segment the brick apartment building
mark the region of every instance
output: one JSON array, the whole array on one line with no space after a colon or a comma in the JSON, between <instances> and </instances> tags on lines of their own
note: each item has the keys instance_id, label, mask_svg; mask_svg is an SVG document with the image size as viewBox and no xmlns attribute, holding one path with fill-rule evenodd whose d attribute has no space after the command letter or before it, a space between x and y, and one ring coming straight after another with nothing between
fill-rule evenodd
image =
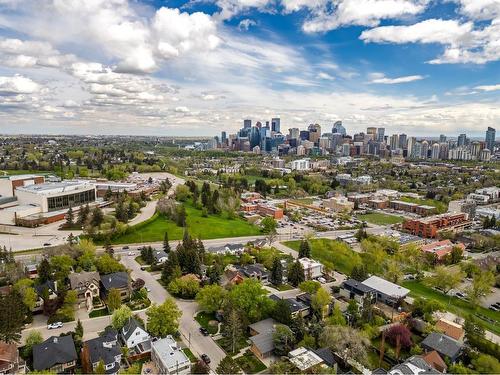
<instances>
[{"instance_id":1,"label":"brick apartment building","mask_svg":"<svg viewBox=\"0 0 500 375\"><path fill-rule=\"evenodd\" d=\"M403 223L403 229L414 235L415 235L427 238L436 238L439 232L447 230L458 232L462 230L471 224L471 221L467 220L467 215L464 213L445 213L447 214L436 215L424 218L407 220Z\"/></svg>"}]
</instances>

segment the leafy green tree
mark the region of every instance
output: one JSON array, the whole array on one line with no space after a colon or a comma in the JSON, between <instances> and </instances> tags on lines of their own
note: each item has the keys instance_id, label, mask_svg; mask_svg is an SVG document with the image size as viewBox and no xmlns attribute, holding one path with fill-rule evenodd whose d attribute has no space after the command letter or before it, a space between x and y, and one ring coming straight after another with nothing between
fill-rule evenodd
<instances>
[{"instance_id":1,"label":"leafy green tree","mask_svg":"<svg viewBox=\"0 0 500 375\"><path fill-rule=\"evenodd\" d=\"M97 207L95 207L92 211L91 225L95 227L99 227L103 222L104 220L104 214L101 208Z\"/></svg>"},{"instance_id":2,"label":"leafy green tree","mask_svg":"<svg viewBox=\"0 0 500 375\"><path fill-rule=\"evenodd\" d=\"M279 299L281 300L277 300L272 313L272 317L277 321L283 324L288 325L292 322L292 318L291 311L290 307L287 301L283 299Z\"/></svg>"},{"instance_id":3,"label":"leafy green tree","mask_svg":"<svg viewBox=\"0 0 500 375\"><path fill-rule=\"evenodd\" d=\"M345 318L342 312L337 304L335 304L331 315L327 320L327 324L330 325L341 326L345 326L347 323Z\"/></svg>"},{"instance_id":4,"label":"leafy green tree","mask_svg":"<svg viewBox=\"0 0 500 375\"><path fill-rule=\"evenodd\" d=\"M108 253L104 253L95 259L95 265L97 269L100 274L108 274L117 272L121 272L126 270L124 266L120 262L115 259Z\"/></svg>"},{"instance_id":5,"label":"leafy green tree","mask_svg":"<svg viewBox=\"0 0 500 375\"><path fill-rule=\"evenodd\" d=\"M221 309L223 303L227 294L227 291L219 285L213 284L215 285L208 285L204 287L200 290L196 296L196 300L200 306L202 310L209 312L215 312Z\"/></svg>"},{"instance_id":6,"label":"leafy green tree","mask_svg":"<svg viewBox=\"0 0 500 375\"><path fill-rule=\"evenodd\" d=\"M384 275L387 280L391 282L396 284L400 282L403 277L403 273L401 265L396 261L392 259L388 261L386 265L386 269Z\"/></svg>"},{"instance_id":7,"label":"leafy green tree","mask_svg":"<svg viewBox=\"0 0 500 375\"><path fill-rule=\"evenodd\" d=\"M21 337L21 332L24 327L24 322L26 315L26 308L22 300L22 298L18 293L12 292L5 296L0 296L0 340L9 343L18 342Z\"/></svg>"},{"instance_id":8,"label":"leafy green tree","mask_svg":"<svg viewBox=\"0 0 500 375\"><path fill-rule=\"evenodd\" d=\"M475 275L473 279L472 285L467 290L467 294L470 300L473 305L478 306L478 305L482 298L491 293L491 289L495 283L495 278L493 272L482 272Z\"/></svg>"},{"instance_id":9,"label":"leafy green tree","mask_svg":"<svg viewBox=\"0 0 500 375\"><path fill-rule=\"evenodd\" d=\"M54 271L54 276L56 280L62 281L66 279L71 271L74 264L74 260L70 256L66 255L57 255L51 257L50 260L51 269Z\"/></svg>"},{"instance_id":10,"label":"leafy green tree","mask_svg":"<svg viewBox=\"0 0 500 375\"><path fill-rule=\"evenodd\" d=\"M101 375L105 375L106 374L104 361L101 359L96 367L93 372L95 374Z\"/></svg>"},{"instance_id":11,"label":"leafy green tree","mask_svg":"<svg viewBox=\"0 0 500 375\"><path fill-rule=\"evenodd\" d=\"M320 337L320 344L324 347L328 347L335 352L340 354L345 359L353 359L358 362L364 364L367 362L367 350L370 344L369 340L361 333L357 330L347 326L326 326L324 329Z\"/></svg>"},{"instance_id":12,"label":"leafy green tree","mask_svg":"<svg viewBox=\"0 0 500 375\"><path fill-rule=\"evenodd\" d=\"M241 369L235 360L229 355L228 355L222 359L216 369L216 373L219 374L229 374L227 375L234 374L239 374L241 371Z\"/></svg>"},{"instance_id":13,"label":"leafy green tree","mask_svg":"<svg viewBox=\"0 0 500 375\"><path fill-rule=\"evenodd\" d=\"M191 373L194 374L207 374L210 372L210 368L209 367L204 361L198 360L198 361L194 363L191 367Z\"/></svg>"},{"instance_id":14,"label":"leafy green tree","mask_svg":"<svg viewBox=\"0 0 500 375\"><path fill-rule=\"evenodd\" d=\"M288 354L293 349L296 342L295 340L295 336L292 330L288 326L281 324L275 326L275 331L273 334L273 340L275 348L274 349L274 353L279 356L284 356Z\"/></svg>"},{"instance_id":15,"label":"leafy green tree","mask_svg":"<svg viewBox=\"0 0 500 375\"><path fill-rule=\"evenodd\" d=\"M174 334L177 330L182 313L177 306L174 299L168 298L160 305L153 304L146 312L147 318L147 331L154 336L160 337L164 337L170 334Z\"/></svg>"},{"instance_id":16,"label":"leafy green tree","mask_svg":"<svg viewBox=\"0 0 500 375\"><path fill-rule=\"evenodd\" d=\"M282 284L283 278L283 267L281 261L278 257L275 257L272 265L270 279L271 283L278 286Z\"/></svg>"},{"instance_id":17,"label":"leafy green tree","mask_svg":"<svg viewBox=\"0 0 500 375\"><path fill-rule=\"evenodd\" d=\"M229 346L231 349L231 353L236 353L236 345L240 338L243 337L243 327L241 318L240 314L237 309L231 306L225 313L224 316L223 335L229 340Z\"/></svg>"},{"instance_id":18,"label":"leafy green tree","mask_svg":"<svg viewBox=\"0 0 500 375\"><path fill-rule=\"evenodd\" d=\"M164 236L163 245L163 249L165 253L169 254L171 249L170 246L168 236L168 232L165 232Z\"/></svg>"},{"instance_id":19,"label":"leafy green tree","mask_svg":"<svg viewBox=\"0 0 500 375\"><path fill-rule=\"evenodd\" d=\"M111 288L109 292L108 293L106 301L108 308L110 311L114 311L120 307L122 302L121 299L120 291L119 290L115 288Z\"/></svg>"},{"instance_id":20,"label":"leafy green tree","mask_svg":"<svg viewBox=\"0 0 500 375\"><path fill-rule=\"evenodd\" d=\"M273 308L273 303L267 296L267 290L263 288L262 284L257 280L250 278L235 286L229 291L228 298L233 306L237 306L241 311L250 321L254 322L259 320L267 314Z\"/></svg>"},{"instance_id":21,"label":"leafy green tree","mask_svg":"<svg viewBox=\"0 0 500 375\"><path fill-rule=\"evenodd\" d=\"M310 258L311 256L311 249L309 243L306 239L303 239L300 244L298 257L301 258L305 258L303 257Z\"/></svg>"},{"instance_id":22,"label":"leafy green tree","mask_svg":"<svg viewBox=\"0 0 500 375\"><path fill-rule=\"evenodd\" d=\"M485 331L483 327L475 316L470 314L466 318L464 322L464 330L467 338L470 338L472 336L483 338L485 334Z\"/></svg>"},{"instance_id":23,"label":"leafy green tree","mask_svg":"<svg viewBox=\"0 0 500 375\"><path fill-rule=\"evenodd\" d=\"M269 216L268 216L261 220L261 226L263 233L267 233L265 234L276 232L276 231L278 224L276 220L273 217Z\"/></svg>"},{"instance_id":24,"label":"leafy green tree","mask_svg":"<svg viewBox=\"0 0 500 375\"><path fill-rule=\"evenodd\" d=\"M472 364L476 371L481 374L500 374L500 363L498 359L486 354L480 354L472 360Z\"/></svg>"},{"instance_id":25,"label":"leafy green tree","mask_svg":"<svg viewBox=\"0 0 500 375\"><path fill-rule=\"evenodd\" d=\"M298 286L301 291L308 293L312 295L318 291L321 287L320 283L314 280L308 280L301 282Z\"/></svg>"},{"instance_id":26,"label":"leafy green tree","mask_svg":"<svg viewBox=\"0 0 500 375\"><path fill-rule=\"evenodd\" d=\"M33 281L28 278L24 278L19 280L14 284L13 289L22 296L23 302L31 312L35 308L38 297L33 287Z\"/></svg>"},{"instance_id":27,"label":"leafy green tree","mask_svg":"<svg viewBox=\"0 0 500 375\"><path fill-rule=\"evenodd\" d=\"M311 306L316 313L317 313L320 318L323 318L327 312L327 309L332 299L331 295L323 288L321 288L312 296L311 301Z\"/></svg>"},{"instance_id":28,"label":"leafy green tree","mask_svg":"<svg viewBox=\"0 0 500 375\"><path fill-rule=\"evenodd\" d=\"M194 298L200 289L200 281L195 275L189 274L173 280L168 284L167 289L173 295L181 298L190 299Z\"/></svg>"},{"instance_id":29,"label":"leafy green tree","mask_svg":"<svg viewBox=\"0 0 500 375\"><path fill-rule=\"evenodd\" d=\"M25 358L29 358L32 356L32 352L33 346L34 346L43 342L43 337L40 331L36 330L31 330L28 334L25 341L25 345L23 349L23 354Z\"/></svg>"},{"instance_id":30,"label":"leafy green tree","mask_svg":"<svg viewBox=\"0 0 500 375\"><path fill-rule=\"evenodd\" d=\"M288 269L288 275L287 273L288 282L295 287L297 287L301 282L305 281L305 276L303 266L299 261L298 258L295 262L291 263Z\"/></svg>"},{"instance_id":31,"label":"leafy green tree","mask_svg":"<svg viewBox=\"0 0 500 375\"><path fill-rule=\"evenodd\" d=\"M460 284L464 274L460 271L454 271L444 266L439 266L434 269L434 274L425 279L426 283L432 287L438 288L442 290L446 294L452 289L456 288Z\"/></svg>"},{"instance_id":32,"label":"leafy green tree","mask_svg":"<svg viewBox=\"0 0 500 375\"><path fill-rule=\"evenodd\" d=\"M368 277L368 272L365 265L361 264L356 264L352 269L351 274L351 278L360 282L365 281Z\"/></svg>"},{"instance_id":33,"label":"leafy green tree","mask_svg":"<svg viewBox=\"0 0 500 375\"><path fill-rule=\"evenodd\" d=\"M82 340L84 332L84 329L80 319L78 319L77 324L75 328L75 336L76 336L81 340Z\"/></svg>"},{"instance_id":34,"label":"leafy green tree","mask_svg":"<svg viewBox=\"0 0 500 375\"><path fill-rule=\"evenodd\" d=\"M130 308L126 305L121 305L118 309L114 310L112 317L112 323L113 327L117 330L119 330L124 327L127 322L132 316L132 312Z\"/></svg>"}]
</instances>

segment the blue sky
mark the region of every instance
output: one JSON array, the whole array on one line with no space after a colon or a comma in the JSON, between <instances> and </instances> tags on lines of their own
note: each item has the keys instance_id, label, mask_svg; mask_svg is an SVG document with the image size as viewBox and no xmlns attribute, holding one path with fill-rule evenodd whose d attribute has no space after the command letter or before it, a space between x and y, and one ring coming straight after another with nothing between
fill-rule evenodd
<instances>
[{"instance_id":1,"label":"blue sky","mask_svg":"<svg viewBox=\"0 0 500 375\"><path fill-rule=\"evenodd\" d=\"M236 132L245 117L263 121L279 115L284 128L295 127L304 128L310 123L318 123L328 132L335 120L342 120L351 133L365 130L367 126L384 126L388 133L399 132L420 136L433 136L443 133L453 136L462 132L481 137L487 126L495 127L500 121L500 0L192 0L148 1L114 0L0 0L0 119L4 133L197 135L216 135L222 130Z\"/></svg>"}]
</instances>

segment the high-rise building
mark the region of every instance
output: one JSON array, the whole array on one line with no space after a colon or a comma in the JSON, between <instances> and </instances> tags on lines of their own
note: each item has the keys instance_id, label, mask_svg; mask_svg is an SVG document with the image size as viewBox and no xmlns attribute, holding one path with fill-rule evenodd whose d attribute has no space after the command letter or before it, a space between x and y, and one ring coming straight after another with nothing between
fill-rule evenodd
<instances>
[{"instance_id":1,"label":"high-rise building","mask_svg":"<svg viewBox=\"0 0 500 375\"><path fill-rule=\"evenodd\" d=\"M271 121L271 128L272 132L280 133L280 118L272 118Z\"/></svg>"},{"instance_id":2,"label":"high-rise building","mask_svg":"<svg viewBox=\"0 0 500 375\"><path fill-rule=\"evenodd\" d=\"M458 147L465 146L467 143L467 138L466 134L460 134L458 137L457 145Z\"/></svg>"},{"instance_id":3,"label":"high-rise building","mask_svg":"<svg viewBox=\"0 0 500 375\"><path fill-rule=\"evenodd\" d=\"M246 129L251 128L252 124L252 120L250 119L245 119L244 122L244 126L242 126Z\"/></svg>"},{"instance_id":4,"label":"high-rise building","mask_svg":"<svg viewBox=\"0 0 500 375\"><path fill-rule=\"evenodd\" d=\"M407 143L408 156L411 157L415 157L414 153L414 149L416 141L416 137L409 137Z\"/></svg>"},{"instance_id":5,"label":"high-rise building","mask_svg":"<svg viewBox=\"0 0 500 375\"><path fill-rule=\"evenodd\" d=\"M448 140L447 139L446 135L441 134L439 138L439 143L444 143Z\"/></svg>"},{"instance_id":6,"label":"high-rise building","mask_svg":"<svg viewBox=\"0 0 500 375\"><path fill-rule=\"evenodd\" d=\"M289 131L289 138L292 139L299 139L300 137L300 132L299 128L290 128Z\"/></svg>"},{"instance_id":7,"label":"high-rise building","mask_svg":"<svg viewBox=\"0 0 500 375\"><path fill-rule=\"evenodd\" d=\"M226 144L227 136L226 131L222 131L221 134L221 142L224 146Z\"/></svg>"},{"instance_id":8,"label":"high-rise building","mask_svg":"<svg viewBox=\"0 0 500 375\"><path fill-rule=\"evenodd\" d=\"M421 152L420 157L423 159L427 159L428 157L429 144L428 143L425 139L421 144Z\"/></svg>"},{"instance_id":9,"label":"high-rise building","mask_svg":"<svg viewBox=\"0 0 500 375\"><path fill-rule=\"evenodd\" d=\"M377 128L375 127L367 127L367 134L371 139L376 140L377 140Z\"/></svg>"},{"instance_id":10,"label":"high-rise building","mask_svg":"<svg viewBox=\"0 0 500 375\"><path fill-rule=\"evenodd\" d=\"M431 158L435 160L436 160L440 158L440 147L439 143L433 143L431 149Z\"/></svg>"},{"instance_id":11,"label":"high-rise building","mask_svg":"<svg viewBox=\"0 0 500 375\"><path fill-rule=\"evenodd\" d=\"M384 142L385 134L385 128L378 128L377 131L377 141L380 142Z\"/></svg>"},{"instance_id":12,"label":"high-rise building","mask_svg":"<svg viewBox=\"0 0 500 375\"><path fill-rule=\"evenodd\" d=\"M472 154L473 158L479 158L479 155L482 148L481 146L482 146L480 142L476 141L475 141L471 143L470 148L471 156Z\"/></svg>"},{"instance_id":13,"label":"high-rise building","mask_svg":"<svg viewBox=\"0 0 500 375\"><path fill-rule=\"evenodd\" d=\"M399 148L402 149L407 149L407 135L403 133L399 135Z\"/></svg>"},{"instance_id":14,"label":"high-rise building","mask_svg":"<svg viewBox=\"0 0 500 375\"><path fill-rule=\"evenodd\" d=\"M486 144L486 148L490 150L493 155L496 135L496 131L494 128L490 127L489 126L486 132L485 142Z\"/></svg>"},{"instance_id":15,"label":"high-rise building","mask_svg":"<svg viewBox=\"0 0 500 375\"><path fill-rule=\"evenodd\" d=\"M308 128L309 134L309 141L310 141L317 145L321 136L321 126L318 124L310 124Z\"/></svg>"},{"instance_id":16,"label":"high-rise building","mask_svg":"<svg viewBox=\"0 0 500 375\"><path fill-rule=\"evenodd\" d=\"M342 125L342 121L336 121L333 126L332 129L332 133L337 134L335 133L339 133L343 136L347 135L346 134L346 130L344 126Z\"/></svg>"},{"instance_id":17,"label":"high-rise building","mask_svg":"<svg viewBox=\"0 0 500 375\"><path fill-rule=\"evenodd\" d=\"M442 143L440 143L440 154L439 158L443 160L447 159L448 157L449 146L448 143L444 142Z\"/></svg>"},{"instance_id":18,"label":"high-rise building","mask_svg":"<svg viewBox=\"0 0 500 375\"><path fill-rule=\"evenodd\" d=\"M391 134L389 145L390 143L390 149L392 150L396 150L399 146L399 135L397 134L393 134L392 136Z\"/></svg>"}]
</instances>

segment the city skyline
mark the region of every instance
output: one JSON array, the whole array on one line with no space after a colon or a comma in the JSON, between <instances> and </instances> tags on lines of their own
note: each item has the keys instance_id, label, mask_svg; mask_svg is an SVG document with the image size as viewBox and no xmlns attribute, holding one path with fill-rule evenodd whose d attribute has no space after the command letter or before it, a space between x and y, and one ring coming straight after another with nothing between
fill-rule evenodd
<instances>
[{"instance_id":1,"label":"city skyline","mask_svg":"<svg viewBox=\"0 0 500 375\"><path fill-rule=\"evenodd\" d=\"M437 137L441 134L455 135L466 133L472 137L483 137L486 127L498 128L500 121L500 55L494 47L499 24L500 4L496 0L475 1L378 0L355 2L351 0L300 0L112 1L25 1L11 0L0 2L0 117L3 134L78 134L204 136L218 135L222 129L235 133L245 118L262 119L281 117L281 130L306 127L311 123L329 127L341 119L353 134L369 127L384 127L387 134L404 133L416 136Z\"/></svg>"}]
</instances>

